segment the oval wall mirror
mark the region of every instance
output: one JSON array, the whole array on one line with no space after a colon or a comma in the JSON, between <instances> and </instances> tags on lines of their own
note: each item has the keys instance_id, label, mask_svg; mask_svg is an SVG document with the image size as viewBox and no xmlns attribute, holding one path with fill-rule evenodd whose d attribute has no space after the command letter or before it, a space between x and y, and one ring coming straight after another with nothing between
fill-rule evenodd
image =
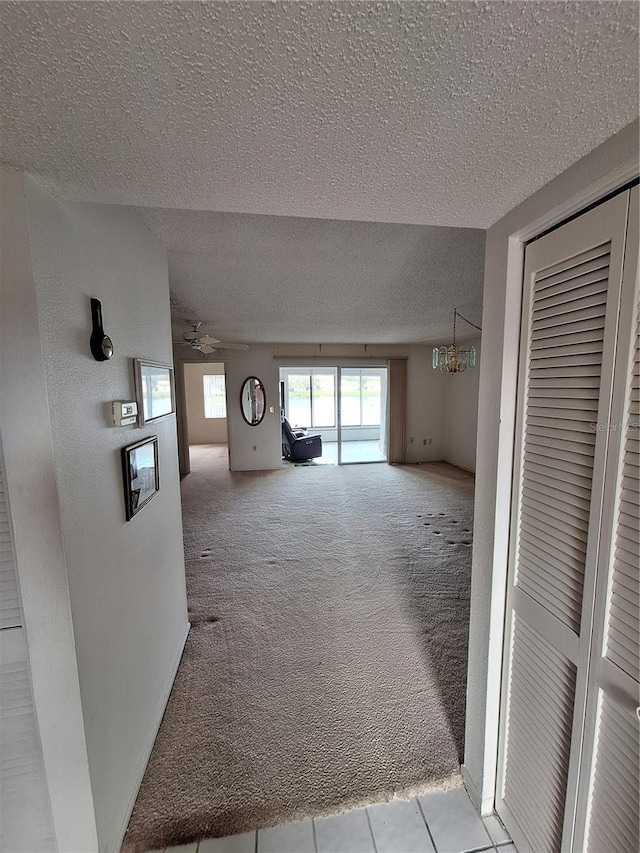
<instances>
[{"instance_id":1,"label":"oval wall mirror","mask_svg":"<svg viewBox=\"0 0 640 853\"><path fill-rule=\"evenodd\" d=\"M256 376L249 376L244 382L242 386L240 398L242 415L245 421L250 425L255 426L260 424L264 417L266 409L266 396L262 382Z\"/></svg>"}]
</instances>

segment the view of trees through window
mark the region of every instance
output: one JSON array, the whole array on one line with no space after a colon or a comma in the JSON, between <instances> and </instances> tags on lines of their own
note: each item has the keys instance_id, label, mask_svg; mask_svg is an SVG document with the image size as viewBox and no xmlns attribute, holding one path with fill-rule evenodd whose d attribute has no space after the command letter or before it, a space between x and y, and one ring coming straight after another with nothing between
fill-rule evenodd
<instances>
[{"instance_id":1,"label":"view of trees through window","mask_svg":"<svg viewBox=\"0 0 640 853\"><path fill-rule=\"evenodd\" d=\"M226 401L225 378L224 374L204 374L203 378L204 406L205 418L227 418L226 405Z\"/></svg>"},{"instance_id":2,"label":"view of trees through window","mask_svg":"<svg viewBox=\"0 0 640 853\"><path fill-rule=\"evenodd\" d=\"M337 409L336 392L336 370L311 368L306 372L299 371L286 373L286 390L288 418L294 426L311 427L316 429L336 427L336 413ZM381 421L382 386L380 373L370 368L343 370L341 377L341 426L379 426Z\"/></svg>"}]
</instances>

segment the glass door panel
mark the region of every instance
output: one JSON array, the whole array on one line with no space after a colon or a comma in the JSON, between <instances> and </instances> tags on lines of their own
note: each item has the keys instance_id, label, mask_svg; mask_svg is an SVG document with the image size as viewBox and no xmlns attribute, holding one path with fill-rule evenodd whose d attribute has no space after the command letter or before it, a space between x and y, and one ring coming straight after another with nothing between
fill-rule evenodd
<instances>
[{"instance_id":1,"label":"glass door panel","mask_svg":"<svg viewBox=\"0 0 640 853\"><path fill-rule=\"evenodd\" d=\"M310 374L293 374L289 373L286 377L285 400L286 398L286 411L289 421L293 427L297 427L305 429L311 425L311 399L310 378Z\"/></svg>"},{"instance_id":2,"label":"glass door panel","mask_svg":"<svg viewBox=\"0 0 640 853\"><path fill-rule=\"evenodd\" d=\"M338 408L339 414L339 437L338 456L340 464L386 461L387 367L374 368L339 368L339 383L340 395Z\"/></svg>"},{"instance_id":3,"label":"glass door panel","mask_svg":"<svg viewBox=\"0 0 640 853\"><path fill-rule=\"evenodd\" d=\"M387 454L387 367L282 367L280 373L283 409L293 428L305 429L321 435L323 443L323 463L386 462Z\"/></svg>"},{"instance_id":4,"label":"glass door panel","mask_svg":"<svg viewBox=\"0 0 640 853\"><path fill-rule=\"evenodd\" d=\"M331 429L336 427L335 373L321 373L314 371L312 375L312 425L314 429Z\"/></svg>"},{"instance_id":5,"label":"glass door panel","mask_svg":"<svg viewBox=\"0 0 640 853\"><path fill-rule=\"evenodd\" d=\"M381 376L379 375L362 375L362 394L361 399L362 403L361 410L362 410L361 419L363 426L379 426L381 421Z\"/></svg>"}]
</instances>

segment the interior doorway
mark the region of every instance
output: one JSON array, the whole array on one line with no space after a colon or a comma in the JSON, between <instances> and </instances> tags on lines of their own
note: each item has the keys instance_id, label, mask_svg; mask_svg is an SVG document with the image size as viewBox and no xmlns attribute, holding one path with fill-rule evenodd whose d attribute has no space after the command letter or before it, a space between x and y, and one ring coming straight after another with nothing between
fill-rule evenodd
<instances>
[{"instance_id":1,"label":"interior doorway","mask_svg":"<svg viewBox=\"0 0 640 853\"><path fill-rule=\"evenodd\" d=\"M187 443L190 449L195 446L214 445L219 453L228 454L228 433L225 366L224 362L184 362L183 369Z\"/></svg>"},{"instance_id":2,"label":"interior doorway","mask_svg":"<svg viewBox=\"0 0 640 853\"><path fill-rule=\"evenodd\" d=\"M350 464L386 462L388 458L388 369L386 365L329 366L300 366L280 368L280 402L282 416L286 417L294 430L303 430L309 435L320 435L322 439L322 456L315 460L315 464Z\"/></svg>"}]
</instances>

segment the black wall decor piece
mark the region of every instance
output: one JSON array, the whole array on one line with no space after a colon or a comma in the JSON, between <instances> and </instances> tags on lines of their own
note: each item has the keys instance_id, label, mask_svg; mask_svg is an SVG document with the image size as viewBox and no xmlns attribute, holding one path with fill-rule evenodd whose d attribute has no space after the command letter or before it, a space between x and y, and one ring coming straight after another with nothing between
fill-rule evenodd
<instances>
[{"instance_id":1,"label":"black wall decor piece","mask_svg":"<svg viewBox=\"0 0 640 853\"><path fill-rule=\"evenodd\" d=\"M158 436L150 436L142 440L121 449L123 472L126 521L130 521L160 490L158 459Z\"/></svg>"},{"instance_id":2,"label":"black wall decor piece","mask_svg":"<svg viewBox=\"0 0 640 853\"><path fill-rule=\"evenodd\" d=\"M98 361L104 361L109 359L113 356L114 348L110 337L105 334L103 326L101 302L97 299L91 297L91 303L92 323L93 327L90 339L90 346L93 357Z\"/></svg>"}]
</instances>

